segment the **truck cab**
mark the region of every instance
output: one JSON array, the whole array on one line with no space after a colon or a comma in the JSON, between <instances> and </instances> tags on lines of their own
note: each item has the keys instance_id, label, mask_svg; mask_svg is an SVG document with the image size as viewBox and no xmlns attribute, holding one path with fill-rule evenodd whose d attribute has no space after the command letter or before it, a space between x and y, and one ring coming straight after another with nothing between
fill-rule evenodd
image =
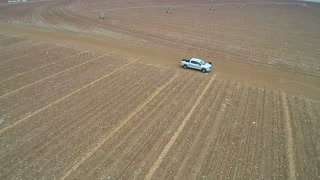
<instances>
[{"instance_id":1,"label":"truck cab","mask_svg":"<svg viewBox=\"0 0 320 180\"><path fill-rule=\"evenodd\" d=\"M211 70L212 65L211 62L207 63L200 59L196 58L191 58L190 60L186 59L182 59L180 62L180 66L181 66L185 69L190 68L199 70L203 72L203 73L210 72Z\"/></svg>"}]
</instances>

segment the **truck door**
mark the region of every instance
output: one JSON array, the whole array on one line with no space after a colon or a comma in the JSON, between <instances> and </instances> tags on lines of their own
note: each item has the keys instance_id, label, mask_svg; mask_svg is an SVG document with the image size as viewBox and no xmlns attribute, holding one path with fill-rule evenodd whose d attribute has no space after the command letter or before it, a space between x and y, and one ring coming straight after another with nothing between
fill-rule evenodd
<instances>
[{"instance_id":1,"label":"truck door","mask_svg":"<svg viewBox=\"0 0 320 180\"><path fill-rule=\"evenodd\" d=\"M191 68L196 69L200 69L201 67L200 68L200 63L199 63L196 61L190 61L190 64Z\"/></svg>"}]
</instances>

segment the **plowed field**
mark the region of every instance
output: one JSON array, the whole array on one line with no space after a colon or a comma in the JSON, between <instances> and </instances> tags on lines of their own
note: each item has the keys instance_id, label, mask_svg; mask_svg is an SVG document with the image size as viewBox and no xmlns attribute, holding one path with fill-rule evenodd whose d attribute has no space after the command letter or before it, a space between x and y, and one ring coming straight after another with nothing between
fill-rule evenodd
<instances>
[{"instance_id":1,"label":"plowed field","mask_svg":"<svg viewBox=\"0 0 320 180\"><path fill-rule=\"evenodd\" d=\"M292 1L215 1L215 11L208 11L213 3L207 1L181 0L174 2L161 0L143 1L52 1L32 1L25 3L0 3L0 101L0 179L196 179L318 179L320 175L320 65L318 47L320 34L318 21L319 8L317 4ZM213 61L213 71L205 74L194 70L184 70L178 66L182 54L203 57ZM96 19L99 8L105 9L106 20ZM165 13L172 6L173 13Z\"/></svg>"}]
</instances>

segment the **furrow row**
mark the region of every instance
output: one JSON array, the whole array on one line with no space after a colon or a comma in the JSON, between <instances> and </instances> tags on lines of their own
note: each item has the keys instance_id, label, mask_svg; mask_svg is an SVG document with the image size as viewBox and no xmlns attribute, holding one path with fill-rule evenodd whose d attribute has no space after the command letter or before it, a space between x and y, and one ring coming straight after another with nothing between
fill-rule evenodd
<instances>
[{"instance_id":1,"label":"furrow row","mask_svg":"<svg viewBox=\"0 0 320 180\"><path fill-rule=\"evenodd\" d=\"M69 54L71 55L66 54L62 59L56 61L49 64L46 64L40 67L17 75L9 78L0 82L0 97L7 96L21 89L31 85L36 82L43 81L53 76L55 76L69 70L82 64L86 63L91 60L97 58L95 57L99 56L94 53L88 52L80 52L76 54Z\"/></svg>"},{"instance_id":2,"label":"furrow row","mask_svg":"<svg viewBox=\"0 0 320 180\"><path fill-rule=\"evenodd\" d=\"M75 162L94 147L98 142L120 124L124 117L137 106L146 100L147 96L153 92L170 77L173 73L169 71L158 68L149 68L138 63L129 66L106 79L101 80L98 84L90 86L77 94L77 96L72 96L33 116L16 127L5 132L1 138L2 144L9 144L9 146L2 148L1 161L6 163L1 165L6 171L2 173L2 177L34 177L35 175L45 177L59 177ZM10 173L17 168L22 169L17 173ZM43 124L43 120L48 121ZM12 139L13 135L17 138ZM35 124L39 125L35 128ZM14 151L7 151L10 149Z\"/></svg>"},{"instance_id":3,"label":"furrow row","mask_svg":"<svg viewBox=\"0 0 320 180\"><path fill-rule=\"evenodd\" d=\"M42 81L35 82L30 86L21 89L7 96L0 98L1 109L0 112L4 117L4 121L1 125L2 129L17 121L19 119L27 117L34 112L77 90L98 79L109 73L113 72L128 62L128 60L110 56L103 56L96 58L89 61L76 67L46 79Z\"/></svg>"}]
</instances>

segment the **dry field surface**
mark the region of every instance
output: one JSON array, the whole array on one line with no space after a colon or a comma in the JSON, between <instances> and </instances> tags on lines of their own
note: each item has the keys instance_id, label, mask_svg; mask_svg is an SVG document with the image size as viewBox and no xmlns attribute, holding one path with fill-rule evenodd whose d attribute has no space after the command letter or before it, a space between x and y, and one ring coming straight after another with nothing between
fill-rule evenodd
<instances>
[{"instance_id":1,"label":"dry field surface","mask_svg":"<svg viewBox=\"0 0 320 180\"><path fill-rule=\"evenodd\" d=\"M3 13L2 22L8 22L14 24L23 24L49 31L61 32L104 39L121 41L132 46L136 45L145 46L156 49L169 50L173 48L177 51L187 53L191 56L196 56L210 58L225 62L229 61L254 65L274 69L285 70L320 78L319 60L320 52L318 48L320 41L320 17L320 7L315 4L305 4L301 2L289 1L285 2L271 1L264 2L255 0L243 1L215 1L215 11L210 11L211 3L207 0L180 0L172 2L163 0L109 1L73 0L71 1L34 1L25 4L12 6L12 8L2 5L0 9ZM100 9L104 10L105 21L98 18ZM172 6L172 14L165 12Z\"/></svg>"},{"instance_id":2,"label":"dry field surface","mask_svg":"<svg viewBox=\"0 0 320 180\"><path fill-rule=\"evenodd\" d=\"M211 2L202 0L178 0L173 2L164 0L148 0L91 1L81 0L59 1L34 0L26 3L8 4L0 0L0 179L207 179L318 179L320 175L320 54L318 48L320 41L320 9L318 4L291 1L215 1L214 11L210 10ZM204 74L197 71L181 69L178 64L180 59L195 56L214 61L213 73ZM105 10L105 20L98 19L100 8ZM171 7L172 13L165 13Z\"/></svg>"}]
</instances>

